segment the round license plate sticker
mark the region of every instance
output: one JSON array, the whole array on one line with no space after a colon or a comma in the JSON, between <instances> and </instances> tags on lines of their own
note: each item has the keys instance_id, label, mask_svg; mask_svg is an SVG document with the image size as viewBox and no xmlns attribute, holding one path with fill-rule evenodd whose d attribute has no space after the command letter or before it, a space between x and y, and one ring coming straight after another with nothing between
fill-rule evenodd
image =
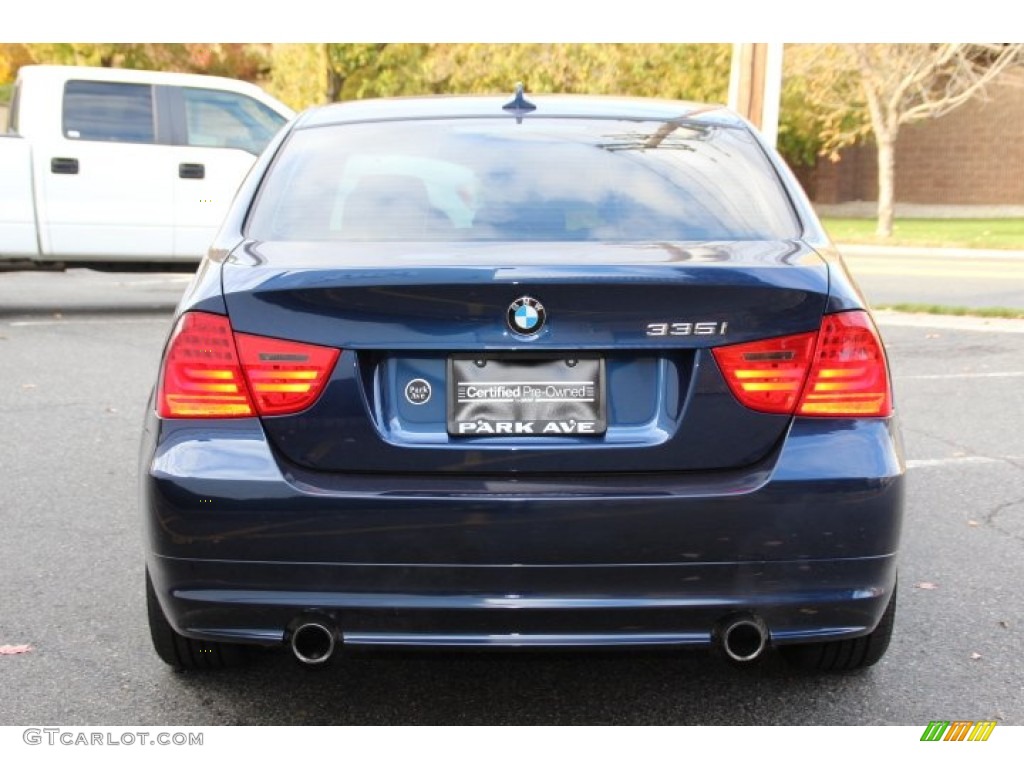
<instances>
[{"instance_id":1,"label":"round license plate sticker","mask_svg":"<svg viewBox=\"0 0 1024 768\"><path fill-rule=\"evenodd\" d=\"M405 397L410 404L417 405L423 405L431 399L432 389L429 382L421 378L416 378L408 382L405 388Z\"/></svg>"}]
</instances>

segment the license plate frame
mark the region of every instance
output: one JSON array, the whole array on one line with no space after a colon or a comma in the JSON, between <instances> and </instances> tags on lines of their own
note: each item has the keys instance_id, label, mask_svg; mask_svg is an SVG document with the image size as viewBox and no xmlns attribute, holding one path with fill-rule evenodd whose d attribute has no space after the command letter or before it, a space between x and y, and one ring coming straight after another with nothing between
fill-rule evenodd
<instances>
[{"instance_id":1,"label":"license plate frame","mask_svg":"<svg viewBox=\"0 0 1024 768\"><path fill-rule=\"evenodd\" d=\"M447 430L450 437L512 437L516 438L573 436L600 437L607 432L606 372L604 357L594 354L546 354L514 355L489 353L485 354L452 354L447 359L446 410Z\"/></svg>"}]
</instances>

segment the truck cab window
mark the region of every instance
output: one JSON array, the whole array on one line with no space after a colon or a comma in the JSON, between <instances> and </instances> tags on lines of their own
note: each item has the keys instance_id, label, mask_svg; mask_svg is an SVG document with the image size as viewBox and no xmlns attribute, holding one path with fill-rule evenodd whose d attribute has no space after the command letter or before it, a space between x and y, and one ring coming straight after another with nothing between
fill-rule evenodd
<instances>
[{"instance_id":1,"label":"truck cab window","mask_svg":"<svg viewBox=\"0 0 1024 768\"><path fill-rule=\"evenodd\" d=\"M155 136L153 102L151 85L145 84L115 83L86 81L70 81L65 84L63 103L63 135L70 139L143 143L155 143Z\"/></svg>"},{"instance_id":2,"label":"truck cab window","mask_svg":"<svg viewBox=\"0 0 1024 768\"><path fill-rule=\"evenodd\" d=\"M187 127L187 143L191 146L237 148L258 155L285 122L285 118L254 99L237 93L197 88L183 88Z\"/></svg>"}]
</instances>

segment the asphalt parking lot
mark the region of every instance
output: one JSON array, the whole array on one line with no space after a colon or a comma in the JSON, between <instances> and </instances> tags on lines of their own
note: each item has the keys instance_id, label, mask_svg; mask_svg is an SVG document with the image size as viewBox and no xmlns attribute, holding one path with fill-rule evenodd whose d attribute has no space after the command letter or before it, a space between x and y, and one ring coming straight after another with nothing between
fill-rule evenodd
<instances>
[{"instance_id":1,"label":"asphalt parking lot","mask_svg":"<svg viewBox=\"0 0 1024 768\"><path fill-rule=\"evenodd\" d=\"M168 308L188 276L134 275L97 278L37 273L13 288L0 286L0 480L0 596L0 645L30 645L28 653L0 656L1 724L513 724L925 724L934 719L990 719L1024 725L1024 691L1019 658L1024 639L1024 410L1020 406L1024 367L1024 321L951 322L883 314L910 470L896 631L890 651L877 667L857 675L812 677L793 674L773 657L752 667L733 668L702 653L530 654L359 654L322 671L299 668L286 654L270 655L243 669L204 675L173 674L151 652L145 618L141 539L136 500L136 455L143 410L168 325ZM72 311L32 311L26 282L42 281L59 294L70 280L92 281L97 300ZM4 290L20 295L21 304L4 303ZM121 282L104 299L104 280Z\"/></svg>"}]
</instances>

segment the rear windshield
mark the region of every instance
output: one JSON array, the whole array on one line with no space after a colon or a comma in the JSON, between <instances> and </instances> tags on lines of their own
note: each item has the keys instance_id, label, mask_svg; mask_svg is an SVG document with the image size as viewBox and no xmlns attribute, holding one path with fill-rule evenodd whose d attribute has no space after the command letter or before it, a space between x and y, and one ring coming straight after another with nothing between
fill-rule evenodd
<instances>
[{"instance_id":1,"label":"rear windshield","mask_svg":"<svg viewBox=\"0 0 1024 768\"><path fill-rule=\"evenodd\" d=\"M798 237L796 218L771 166L747 129L686 123L528 117L521 125L505 117L494 119L421 120L328 126L298 130L289 140L265 181L249 221L248 236L262 241L661 241L786 239Z\"/></svg>"}]
</instances>

